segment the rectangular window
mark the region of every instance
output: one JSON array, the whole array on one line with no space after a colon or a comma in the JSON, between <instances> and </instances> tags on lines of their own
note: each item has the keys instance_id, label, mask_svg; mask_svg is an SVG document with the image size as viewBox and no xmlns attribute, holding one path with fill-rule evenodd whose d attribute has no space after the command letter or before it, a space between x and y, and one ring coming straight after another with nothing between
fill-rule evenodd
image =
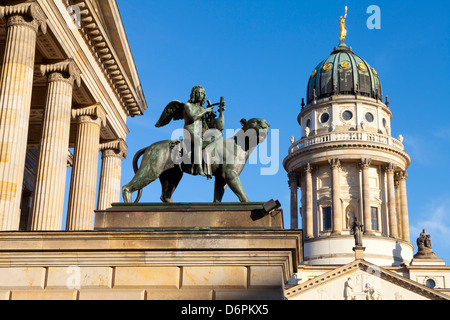
<instances>
[{"instance_id":1,"label":"rectangular window","mask_svg":"<svg viewBox=\"0 0 450 320\"><path fill-rule=\"evenodd\" d=\"M374 207L371 207L371 218L372 230L376 230L377 231L379 230L378 225L378 208Z\"/></svg>"},{"instance_id":2,"label":"rectangular window","mask_svg":"<svg viewBox=\"0 0 450 320\"><path fill-rule=\"evenodd\" d=\"M323 231L330 231L332 228L332 220L331 207L325 207L321 210L323 210Z\"/></svg>"}]
</instances>

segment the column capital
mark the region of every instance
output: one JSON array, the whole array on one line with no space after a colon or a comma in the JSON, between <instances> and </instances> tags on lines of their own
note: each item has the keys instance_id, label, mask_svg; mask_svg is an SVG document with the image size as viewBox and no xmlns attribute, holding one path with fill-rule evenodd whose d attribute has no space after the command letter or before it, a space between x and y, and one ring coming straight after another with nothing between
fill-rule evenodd
<instances>
[{"instance_id":1,"label":"column capital","mask_svg":"<svg viewBox=\"0 0 450 320\"><path fill-rule=\"evenodd\" d=\"M106 112L99 102L98 104L93 105L88 107L77 109L73 109L72 112L72 118L74 118L81 122L94 122L98 124L102 127L106 127Z\"/></svg>"},{"instance_id":2,"label":"column capital","mask_svg":"<svg viewBox=\"0 0 450 320\"><path fill-rule=\"evenodd\" d=\"M395 170L396 166L392 163L389 163L384 166L384 171L387 173L391 173L393 174Z\"/></svg>"},{"instance_id":3,"label":"column capital","mask_svg":"<svg viewBox=\"0 0 450 320\"><path fill-rule=\"evenodd\" d=\"M408 176L408 175L406 171L399 171L395 172L395 177L397 181L406 180Z\"/></svg>"},{"instance_id":4,"label":"column capital","mask_svg":"<svg viewBox=\"0 0 450 320\"><path fill-rule=\"evenodd\" d=\"M312 173L313 169L314 171L314 166L313 166L310 163L306 164L303 168L303 169L305 172L306 173Z\"/></svg>"},{"instance_id":5,"label":"column capital","mask_svg":"<svg viewBox=\"0 0 450 320\"><path fill-rule=\"evenodd\" d=\"M128 147L123 139L117 139L119 140L109 141L101 144L100 147L100 151L101 151L107 156L113 156L121 158L119 159L125 158L126 160L127 156L127 149Z\"/></svg>"},{"instance_id":6,"label":"column capital","mask_svg":"<svg viewBox=\"0 0 450 320\"><path fill-rule=\"evenodd\" d=\"M43 11L39 5L34 1L26 1L28 2L21 3L14 5L0 6L0 19L7 19L7 26L16 25L22 25L33 28L37 33L40 29L44 35L47 31L47 19ZM24 17L28 17L32 19L31 22L24 19Z\"/></svg>"},{"instance_id":7,"label":"column capital","mask_svg":"<svg viewBox=\"0 0 450 320\"><path fill-rule=\"evenodd\" d=\"M361 168L369 168L370 164L371 166L372 159L368 158L362 158L359 164Z\"/></svg>"},{"instance_id":8,"label":"column capital","mask_svg":"<svg viewBox=\"0 0 450 320\"><path fill-rule=\"evenodd\" d=\"M82 86L81 85L81 72L76 64L73 59L68 59L66 60L46 65L41 65L40 69L42 76L48 76L48 81L55 81L59 80L68 81L72 86L75 82L78 87Z\"/></svg>"},{"instance_id":9,"label":"column capital","mask_svg":"<svg viewBox=\"0 0 450 320\"><path fill-rule=\"evenodd\" d=\"M330 167L331 165L331 168L335 169L340 168L341 164L339 159L337 158L332 158L334 159L330 159L328 160Z\"/></svg>"}]
</instances>

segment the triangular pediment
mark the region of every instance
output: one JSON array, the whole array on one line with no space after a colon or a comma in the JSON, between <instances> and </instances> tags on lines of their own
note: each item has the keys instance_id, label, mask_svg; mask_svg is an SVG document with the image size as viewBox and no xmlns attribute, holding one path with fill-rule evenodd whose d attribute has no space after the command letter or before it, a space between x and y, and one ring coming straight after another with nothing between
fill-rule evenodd
<instances>
[{"instance_id":1,"label":"triangular pediment","mask_svg":"<svg viewBox=\"0 0 450 320\"><path fill-rule=\"evenodd\" d=\"M450 300L450 296L444 294L432 289L380 267L363 260L355 260L355 261L290 288L285 291L285 296L290 300L439 300L443 299Z\"/></svg>"}]
</instances>

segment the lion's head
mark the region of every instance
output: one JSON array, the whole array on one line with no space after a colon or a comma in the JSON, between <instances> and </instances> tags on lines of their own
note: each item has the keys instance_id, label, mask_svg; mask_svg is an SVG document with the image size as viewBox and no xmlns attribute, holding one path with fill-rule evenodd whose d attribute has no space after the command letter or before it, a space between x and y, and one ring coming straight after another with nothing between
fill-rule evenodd
<instances>
[{"instance_id":1,"label":"lion's head","mask_svg":"<svg viewBox=\"0 0 450 320\"><path fill-rule=\"evenodd\" d=\"M243 119L240 122L243 127L242 129L245 133L246 136L250 135L254 132L257 136L257 143L262 143L267 137L270 126L270 125L266 120L258 118L253 118L249 120Z\"/></svg>"}]
</instances>

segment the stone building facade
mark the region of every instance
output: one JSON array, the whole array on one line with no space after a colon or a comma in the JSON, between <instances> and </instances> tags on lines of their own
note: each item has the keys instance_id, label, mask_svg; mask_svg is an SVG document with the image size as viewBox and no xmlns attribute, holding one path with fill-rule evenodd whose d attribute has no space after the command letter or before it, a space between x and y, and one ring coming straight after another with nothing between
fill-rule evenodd
<instances>
[{"instance_id":1,"label":"stone building facade","mask_svg":"<svg viewBox=\"0 0 450 320\"><path fill-rule=\"evenodd\" d=\"M256 208L214 206L213 211L220 211L217 217L207 208L194 209L185 205L170 213L165 209L144 208L143 217L154 222L162 215L174 224L185 221L183 209L189 218L196 217L194 226L143 227L142 220L135 219L133 228L94 229L96 213L103 212L120 199L121 160L127 155L127 118L144 114L147 106L117 5L115 0L49 0L0 1L0 58L2 62L0 78L0 300L57 299L89 300L140 299L283 299L284 284L297 269L302 257L301 230L283 230L282 212L278 212L276 226L270 225L270 215L257 227L249 215ZM62 226L67 166L72 166L66 226ZM241 217L237 225L227 217L231 210ZM129 215L125 212L118 217L126 219ZM207 223L199 229L199 222ZM100 169L100 181L96 180Z\"/></svg>"},{"instance_id":2,"label":"stone building facade","mask_svg":"<svg viewBox=\"0 0 450 320\"><path fill-rule=\"evenodd\" d=\"M0 153L0 231L30 230L35 231L62 230L92 230L94 225L94 212L98 193L98 209L105 209L112 203L120 200L121 159L126 156L127 118L142 115L147 107L131 52L115 1L59 1L3 1L0 6L0 61L2 61L0 83L1 136ZM67 226L62 226L67 166L72 166ZM100 190L97 190L97 173L100 168L98 161L100 151L102 155Z\"/></svg>"}]
</instances>

